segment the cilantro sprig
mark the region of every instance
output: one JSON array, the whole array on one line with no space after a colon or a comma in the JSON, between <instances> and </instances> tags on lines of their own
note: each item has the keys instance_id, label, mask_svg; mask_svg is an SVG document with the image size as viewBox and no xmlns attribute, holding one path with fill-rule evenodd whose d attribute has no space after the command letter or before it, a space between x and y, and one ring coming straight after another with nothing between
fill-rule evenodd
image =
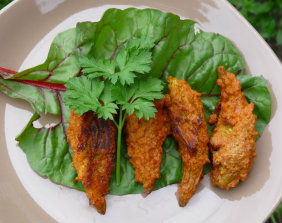
<instances>
[{"instance_id":1,"label":"cilantro sprig","mask_svg":"<svg viewBox=\"0 0 282 223\"><path fill-rule=\"evenodd\" d=\"M151 70L152 54L150 50L154 45L151 39L141 38L139 39L133 39L118 49L114 58L106 60L89 56L81 58L80 63L84 76L79 77L75 77L69 80L66 85L67 90L64 96L64 103L68 106L73 109L80 115L90 110L95 112L99 118L108 119L112 120L117 128L118 132L117 141L116 170L116 183L120 185L120 161L121 141L122 131L125 121L127 115L131 115L135 112L139 119L144 118L147 120L155 117L156 109L153 102L155 99L159 99L163 97L162 91L163 87L162 81L145 75Z\"/></svg>"},{"instance_id":2,"label":"cilantro sprig","mask_svg":"<svg viewBox=\"0 0 282 223\"><path fill-rule=\"evenodd\" d=\"M85 76L82 76L78 78L73 78L68 81L66 85L67 90L64 96L64 104L74 109L75 109L76 113L81 116L84 113L91 110L98 114L98 118L109 119L113 120L113 115L117 113L118 106L113 102L111 94L111 87L109 83L101 81L98 79L90 79Z\"/></svg>"},{"instance_id":3,"label":"cilantro sprig","mask_svg":"<svg viewBox=\"0 0 282 223\"><path fill-rule=\"evenodd\" d=\"M134 83L134 78L136 77L136 73L143 74L149 72L151 68L150 65L152 61L152 53L148 50L155 45L148 39L143 38L141 39L134 39L130 41L125 45L121 46L117 52L113 60L109 60L97 59L91 56L82 58L80 62L82 68L82 72L87 75L91 78L102 77L106 80L110 80L112 84L116 84L118 82L123 85L127 84L129 85Z\"/></svg>"}]
</instances>

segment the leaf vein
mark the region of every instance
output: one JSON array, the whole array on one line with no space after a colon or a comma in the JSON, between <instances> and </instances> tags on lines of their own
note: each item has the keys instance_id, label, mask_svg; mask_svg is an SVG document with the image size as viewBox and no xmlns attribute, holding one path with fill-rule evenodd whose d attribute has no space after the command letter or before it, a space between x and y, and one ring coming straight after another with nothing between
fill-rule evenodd
<instances>
[{"instance_id":1,"label":"leaf vein","mask_svg":"<svg viewBox=\"0 0 282 223\"><path fill-rule=\"evenodd\" d=\"M41 94L42 96L42 97L44 108L45 115L47 113L47 109L46 98L45 94L42 88L38 87L37 88Z\"/></svg>"},{"instance_id":2,"label":"leaf vein","mask_svg":"<svg viewBox=\"0 0 282 223\"><path fill-rule=\"evenodd\" d=\"M240 57L239 56L233 53L227 53L219 52L221 53L217 53L208 58L199 65L192 73L187 76L186 80L188 81L201 67L212 59L216 56L221 55L231 55L236 57ZM205 84L207 80L203 83Z\"/></svg>"},{"instance_id":3,"label":"leaf vein","mask_svg":"<svg viewBox=\"0 0 282 223\"><path fill-rule=\"evenodd\" d=\"M20 93L15 91L7 86L1 83L0 84L0 85L4 87L10 91L24 98L26 98L26 100L29 100L33 102L35 107L36 104L36 101L34 99L24 95Z\"/></svg>"},{"instance_id":4,"label":"leaf vein","mask_svg":"<svg viewBox=\"0 0 282 223\"><path fill-rule=\"evenodd\" d=\"M43 146L44 155L44 159L48 160L46 159L48 159L47 156L47 152L46 154L47 148L47 140L49 136L51 128L48 128L47 133L44 139L43 145L44 147Z\"/></svg>"}]
</instances>

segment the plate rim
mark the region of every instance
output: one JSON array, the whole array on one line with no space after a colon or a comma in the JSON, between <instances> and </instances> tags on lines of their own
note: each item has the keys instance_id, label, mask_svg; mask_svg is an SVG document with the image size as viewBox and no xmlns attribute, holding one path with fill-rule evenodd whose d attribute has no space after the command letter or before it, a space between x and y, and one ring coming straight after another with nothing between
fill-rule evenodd
<instances>
[{"instance_id":1,"label":"plate rim","mask_svg":"<svg viewBox=\"0 0 282 223\"><path fill-rule=\"evenodd\" d=\"M235 7L233 7L231 3L226 0L221 0L221 2L225 4L236 16L239 19L247 26L249 30L250 30L255 34L257 39L259 40L261 44L263 44L266 49L267 47L267 49L272 56L276 63L279 64L279 65L282 71L282 63L278 57L267 43L253 26L239 13ZM2 9L0 11L0 15L1 17L4 13L8 13L8 10L12 7L17 7L17 4L22 1L25 1L23 0L14 0ZM282 194L281 192L279 201L277 201L277 203L272 205L271 212L268 216L265 217L264 221L270 217L273 212L277 207L282 200ZM33 198L31 199L36 202L36 203L41 209L45 211ZM15 170L13 166L12 164L13 169ZM29 193L28 193L30 197L31 197ZM52 216L49 217L53 218Z\"/></svg>"}]
</instances>

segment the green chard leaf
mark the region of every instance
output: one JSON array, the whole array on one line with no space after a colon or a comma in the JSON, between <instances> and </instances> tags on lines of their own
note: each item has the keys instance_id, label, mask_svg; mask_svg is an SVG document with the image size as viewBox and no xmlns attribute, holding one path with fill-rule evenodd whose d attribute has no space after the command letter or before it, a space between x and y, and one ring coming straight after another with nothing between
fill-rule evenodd
<instances>
[{"instance_id":1,"label":"green chard leaf","mask_svg":"<svg viewBox=\"0 0 282 223\"><path fill-rule=\"evenodd\" d=\"M80 182L74 183L74 179L78 176L75 170L72 166L72 151L69 145L66 140L66 128L67 124L64 119L61 120L61 122L54 126L49 128L41 127L43 128L35 128L32 123L41 117L36 112L31 118L29 122L25 128L21 133L16 139L19 143L19 145L25 153L28 161L30 165L36 172L42 176L48 177L51 180L56 183L62 184L79 190L83 190L83 186ZM63 108L66 109L62 117L64 118L68 118L70 114L69 110L67 108Z\"/></svg>"},{"instance_id":2,"label":"green chard leaf","mask_svg":"<svg viewBox=\"0 0 282 223\"><path fill-rule=\"evenodd\" d=\"M83 190L83 186L80 182L74 183L73 181L77 175L75 170L72 166L72 152L70 147L66 140L66 129L68 124L67 121L70 115L69 109L63 106L61 95L64 94L61 89L63 89L63 84L58 90L58 85L50 84L50 83L44 87L33 85L33 83L1 79L1 73L0 75L0 91L13 98L17 98L22 99L30 103L35 112L27 125L16 139L19 143L20 148L25 152L28 161L30 165L38 174L50 178L53 182L61 184L81 190ZM47 113L61 116L61 121L54 126L48 128L44 127L40 128L35 128L33 122L39 119L41 114L49 114Z\"/></svg>"},{"instance_id":3,"label":"green chard leaf","mask_svg":"<svg viewBox=\"0 0 282 223\"><path fill-rule=\"evenodd\" d=\"M59 103L57 99L57 94L55 90L40 87L32 86L32 85L19 82L2 79L0 74L0 91L1 91L9 96L13 98L22 99L28 102L36 113L41 113L41 112L46 114L48 113L58 115L60 114Z\"/></svg>"},{"instance_id":4,"label":"green chard leaf","mask_svg":"<svg viewBox=\"0 0 282 223\"><path fill-rule=\"evenodd\" d=\"M53 181L82 190L82 185L72 183L76 176L75 170L71 167L71 151L66 142L65 130L70 110L63 108L62 103L77 98L61 91L36 86L22 82L17 82L8 79L43 81L50 83L67 83L69 79L78 75L80 71L82 62L86 64L84 68L89 70L84 73L88 78L95 79L102 77L106 80L99 96L104 105L97 106L102 118L110 118L109 114L113 114L116 108L111 103L115 101L124 106L128 114L132 114L138 107L138 100L151 101L151 97L158 98L158 93L161 88L161 83L152 78L157 78L166 83L166 78L170 75L180 79L186 79L195 91L201 92L204 105L206 120L217 105L221 93L216 85L217 73L217 66L224 65L228 71L237 74L247 99L255 104L255 112L258 117L256 129L261 133L269 121L271 100L265 81L262 77L253 77L245 74L245 66L243 57L230 40L218 34L202 32L195 33L194 26L195 22L188 20L180 20L179 16L150 9L142 10L131 8L126 10L112 9L107 10L101 20L96 23L87 22L79 23L75 29L68 30L56 37L51 46L47 59L43 64L16 74L7 74L0 71L0 91L12 97L29 101L36 113L22 133L17 139L20 146L26 154L30 164L39 174L50 177ZM182 163L178 153L176 141L170 135L164 143L163 148L162 166L160 172L161 177L156 181L155 189L180 181L182 177ZM139 193L143 191L142 185L135 182L134 171L128 159L125 141L121 148L121 181L119 186L115 185L116 171L112 171L112 177L109 185L111 194L118 194ZM38 130L32 124L40 112L60 114L63 120L55 127ZM135 55L140 67L139 73L131 71L134 64L117 56L123 53ZM117 77L108 77L112 73L121 71L120 67L125 68L127 63L130 68L125 72L134 74L129 77L124 77L122 73ZM146 62L147 55L141 55L142 50L134 54L136 48L150 49L151 55L151 64ZM139 87L128 90L127 86L133 79L138 82L140 77ZM150 104L145 108L140 108L140 113L152 113ZM108 87L107 82L121 84L121 88ZM82 85L83 81L79 82L85 95L85 87L94 88L91 84ZM99 68L92 67L92 58ZM97 96L100 83L96 89L92 89ZM136 97L132 104L127 103L134 97ZM206 174L209 170L208 165L204 170ZM209 126L210 134L213 126Z\"/></svg>"},{"instance_id":5,"label":"green chard leaf","mask_svg":"<svg viewBox=\"0 0 282 223\"><path fill-rule=\"evenodd\" d=\"M259 133L258 139L261 135L265 126L265 123L267 123L270 121L271 109L271 98L270 93L267 88L265 79L262 76L258 77L253 77L250 75L238 75L237 77L240 82L242 87L242 91L243 91L248 101L254 103L255 105L254 114L258 115L257 116L256 125L256 129Z\"/></svg>"},{"instance_id":6,"label":"green chard leaf","mask_svg":"<svg viewBox=\"0 0 282 223\"><path fill-rule=\"evenodd\" d=\"M88 54L93 44L94 35L96 28L96 23L85 22L83 23L78 23L76 28L70 29L63 32L57 35L51 44L49 52L46 61L42 64L26 70L20 72L16 74L9 77L10 79L27 80L40 81L44 81L54 83L58 83L63 84L67 82L69 78L76 76L80 73L79 57Z\"/></svg>"}]
</instances>

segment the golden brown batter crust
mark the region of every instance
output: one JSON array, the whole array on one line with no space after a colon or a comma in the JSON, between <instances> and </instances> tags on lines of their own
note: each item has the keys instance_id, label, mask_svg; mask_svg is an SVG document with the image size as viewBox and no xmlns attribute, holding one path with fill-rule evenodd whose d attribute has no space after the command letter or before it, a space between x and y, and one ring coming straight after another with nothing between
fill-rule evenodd
<instances>
[{"instance_id":1,"label":"golden brown batter crust","mask_svg":"<svg viewBox=\"0 0 282 223\"><path fill-rule=\"evenodd\" d=\"M142 183L144 188L145 193L148 194L154 189L155 181L160 176L159 173L161 165L162 157L162 145L170 131L169 119L166 112L163 108L163 100L155 100L155 106L158 111L155 117L148 120L138 118L135 113L131 116L127 116L126 121L126 133L127 137L126 140L128 148L128 155L130 156L130 160L135 170L135 178L136 182Z\"/></svg>"},{"instance_id":2,"label":"golden brown batter crust","mask_svg":"<svg viewBox=\"0 0 282 223\"><path fill-rule=\"evenodd\" d=\"M217 124L210 139L211 150L213 159L213 165L211 175L213 185L218 186L227 190L237 185L240 180L244 181L254 162L254 158L256 155L255 140L258 134L255 130L255 124L257 117L253 114L254 104L252 103L248 103L244 95L241 91L241 85L234 74L226 72L224 67L222 66L218 68L218 76L217 85L221 88L220 111Z\"/></svg>"},{"instance_id":3,"label":"golden brown batter crust","mask_svg":"<svg viewBox=\"0 0 282 223\"><path fill-rule=\"evenodd\" d=\"M82 182L88 198L91 205L94 205L99 213L104 214L106 210L106 202L105 197L109 189L108 183L114 166L114 160L116 148L115 137L116 129L112 121L108 120L98 119L96 115L92 112L85 113L81 116L78 116L73 109L69 121L70 125L67 130L67 137L73 151L73 166L76 170L78 175L76 179Z\"/></svg>"},{"instance_id":4,"label":"golden brown batter crust","mask_svg":"<svg viewBox=\"0 0 282 223\"><path fill-rule=\"evenodd\" d=\"M204 114L203 105L200 98L200 94L192 89L188 83L184 80L179 80L172 77L167 78L168 83L169 95L165 95L165 102L171 122L173 135L178 142L179 150L184 165L183 170L183 175L181 183L180 182L178 193L180 206L185 206L196 191L197 186L202 176L205 163L209 162L208 155L208 143L209 139L208 134L208 130Z\"/></svg>"}]
</instances>

